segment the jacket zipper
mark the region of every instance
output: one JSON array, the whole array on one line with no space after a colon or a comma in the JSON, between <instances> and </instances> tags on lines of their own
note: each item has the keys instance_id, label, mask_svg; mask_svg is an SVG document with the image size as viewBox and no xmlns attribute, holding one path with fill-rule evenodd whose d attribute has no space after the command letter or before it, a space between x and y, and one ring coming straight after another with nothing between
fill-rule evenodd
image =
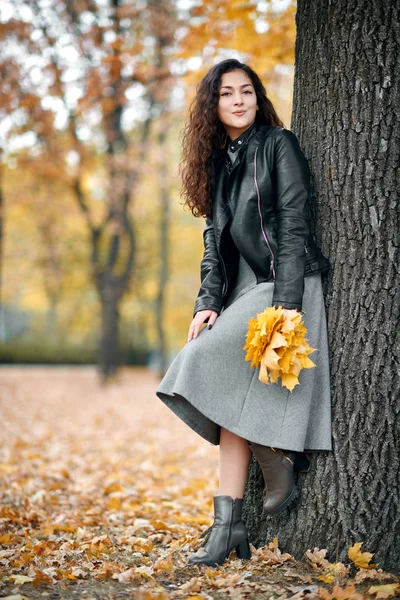
<instances>
[{"instance_id":1,"label":"jacket zipper","mask_svg":"<svg viewBox=\"0 0 400 600\"><path fill-rule=\"evenodd\" d=\"M224 296L226 294L228 287L228 283L225 265L224 261L220 253L219 254L220 258L223 269L224 279L224 283L222 292L222 296Z\"/></svg>"},{"instance_id":2,"label":"jacket zipper","mask_svg":"<svg viewBox=\"0 0 400 600\"><path fill-rule=\"evenodd\" d=\"M254 158L254 180L257 193L258 201L258 209L260 220L260 225L263 236L271 255L271 269L273 274L274 280L276 277L274 265L275 261L274 253L273 253L267 236L264 230L263 223L261 208L261 199L257 179L256 161L258 148L256 148Z\"/></svg>"}]
</instances>

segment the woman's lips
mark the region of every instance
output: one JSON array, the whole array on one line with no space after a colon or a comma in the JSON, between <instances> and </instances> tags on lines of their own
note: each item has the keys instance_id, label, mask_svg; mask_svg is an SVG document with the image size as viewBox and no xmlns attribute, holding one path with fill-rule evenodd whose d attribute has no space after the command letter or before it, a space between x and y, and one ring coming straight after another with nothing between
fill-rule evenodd
<instances>
[{"instance_id":1,"label":"woman's lips","mask_svg":"<svg viewBox=\"0 0 400 600\"><path fill-rule=\"evenodd\" d=\"M244 114L245 114L246 111L237 111L233 113L234 115L241 116Z\"/></svg>"}]
</instances>

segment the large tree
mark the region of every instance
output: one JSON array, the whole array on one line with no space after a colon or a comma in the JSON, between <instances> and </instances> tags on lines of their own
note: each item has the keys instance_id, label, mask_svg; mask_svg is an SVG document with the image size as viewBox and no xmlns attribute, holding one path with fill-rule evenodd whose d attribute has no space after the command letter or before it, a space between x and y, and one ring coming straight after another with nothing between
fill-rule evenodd
<instances>
[{"instance_id":1,"label":"large tree","mask_svg":"<svg viewBox=\"0 0 400 600\"><path fill-rule=\"evenodd\" d=\"M299 478L300 498L296 506L275 517L265 518L261 515L261 479L256 465L251 468L247 493L247 518L253 542L257 544L277 536L281 547L302 557L307 548L328 548L331 558L345 558L348 546L357 541L365 541L363 549L375 553L374 561L389 569L400 569L399 454L400 441L399 312L399 214L398 205L400 130L399 90L400 54L399 40L400 4L393 1L345 0L299 0L296 17L295 78L292 129L297 135L310 163L313 177L313 203L317 238L332 264L326 294L330 349L333 405L333 453L313 454L311 472ZM254 502L259 510L249 509Z\"/></svg>"}]
</instances>

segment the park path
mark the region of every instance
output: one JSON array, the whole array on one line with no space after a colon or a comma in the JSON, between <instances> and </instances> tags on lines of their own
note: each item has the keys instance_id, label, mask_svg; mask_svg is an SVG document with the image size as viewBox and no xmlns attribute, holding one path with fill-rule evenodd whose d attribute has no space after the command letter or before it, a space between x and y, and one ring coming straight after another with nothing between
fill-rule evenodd
<instances>
[{"instance_id":1,"label":"park path","mask_svg":"<svg viewBox=\"0 0 400 600\"><path fill-rule=\"evenodd\" d=\"M0 371L0 440L1 444L0 464L15 464L17 456L26 461L25 467L33 470L24 482L25 489L29 494L37 492L35 480L29 476L46 472L58 474L57 469L73 471L75 481L81 480L88 489L118 483L123 476L138 489L176 500L180 489L188 491L192 485L197 500L208 513L210 502L199 491L207 485L213 495L216 484L218 450L198 436L168 409L154 394L160 380L155 374L144 368L122 369L117 380L105 386L101 386L95 367L34 368L26 367L12 368L2 367Z\"/></svg>"},{"instance_id":2,"label":"park path","mask_svg":"<svg viewBox=\"0 0 400 600\"><path fill-rule=\"evenodd\" d=\"M107 578L132 566L121 557L112 566L107 551L116 547L146 558L150 551L160 549L173 540L191 540L211 523L212 498L216 486L218 450L203 440L178 419L154 394L160 378L145 368L122 369L117 379L106 386L101 385L94 367L1 367L0 374L0 540L9 552L0 556L0 575L24 573L35 577L35 568L55 582L59 578L85 577L90 573ZM23 564L14 561L13 548L20 553L22 537L40 540L44 552L32 556L26 551ZM64 550L77 551L70 537L76 538L86 551L67 565L60 553L60 543L68 543ZM56 556L56 571L51 564Z\"/></svg>"},{"instance_id":3,"label":"park path","mask_svg":"<svg viewBox=\"0 0 400 600\"><path fill-rule=\"evenodd\" d=\"M306 562L295 561L292 556L281 552L276 538L260 549L252 548L251 561L240 561L232 554L222 567L187 566L187 554L200 546L199 534L212 522L212 499L217 487L218 449L206 442L180 421L154 394L159 380L155 374L145 369L123 369L115 381L102 388L94 368L0 367L0 598L11 600L55 600L84 598L88 600L126 598L137 600L246 600L318 600L362 600L369 597L370 580L390 585L392 590L378 588L384 598L394 598L400 590L391 576L375 570L359 569L356 576L343 563L331 564L325 559L325 550L309 551ZM320 574L325 582L345 585L331 592L321 586Z\"/></svg>"}]
</instances>

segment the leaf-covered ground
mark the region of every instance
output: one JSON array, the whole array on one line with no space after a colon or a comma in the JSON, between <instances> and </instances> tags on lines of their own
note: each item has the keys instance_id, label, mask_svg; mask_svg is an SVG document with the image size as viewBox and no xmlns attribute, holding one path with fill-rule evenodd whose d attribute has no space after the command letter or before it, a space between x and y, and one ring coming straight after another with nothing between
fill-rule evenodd
<instances>
[{"instance_id":1,"label":"leaf-covered ground","mask_svg":"<svg viewBox=\"0 0 400 600\"><path fill-rule=\"evenodd\" d=\"M365 598L400 598L399 579L371 566L370 557L354 546L347 565L328 563L323 549L310 549L303 563L280 551L277 540L272 540L263 548L253 549L251 561L240 561L233 554L222 567L186 566L188 553L200 546L199 534L212 523L212 499L217 487L218 449L206 443L182 423L153 394L159 380L144 369L122 371L119 380L102 389L93 368L1 368L0 376L0 598L53 600L59 598L133 598L138 600L213 599L283 599L361 600Z\"/></svg>"}]
</instances>

